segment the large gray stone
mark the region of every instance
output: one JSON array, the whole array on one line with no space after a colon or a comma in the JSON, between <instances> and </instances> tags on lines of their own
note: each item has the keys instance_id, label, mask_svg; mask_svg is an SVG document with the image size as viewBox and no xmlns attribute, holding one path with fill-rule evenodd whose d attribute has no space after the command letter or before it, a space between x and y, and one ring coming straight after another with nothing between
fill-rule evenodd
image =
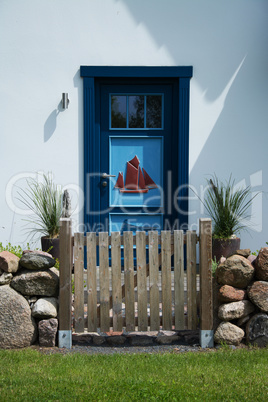
<instances>
[{"instance_id":1,"label":"large gray stone","mask_svg":"<svg viewBox=\"0 0 268 402\"><path fill-rule=\"evenodd\" d=\"M249 297L252 302L264 312L268 312L268 282L264 281L257 281L252 284L252 285L248 287L247 292Z\"/></svg>"},{"instance_id":2,"label":"large gray stone","mask_svg":"<svg viewBox=\"0 0 268 402\"><path fill-rule=\"evenodd\" d=\"M15 276L11 282L11 286L17 291L24 295L31 296L35 295L38 296L58 296L59 288L59 271L55 268L50 268L49 270L43 271L44 270L37 271L21 270L19 274Z\"/></svg>"},{"instance_id":3,"label":"large gray stone","mask_svg":"<svg viewBox=\"0 0 268 402\"><path fill-rule=\"evenodd\" d=\"M239 345L242 340L245 334L243 330L237 326L229 322L222 322L215 331L214 338L215 343L225 343L231 345Z\"/></svg>"},{"instance_id":4,"label":"large gray stone","mask_svg":"<svg viewBox=\"0 0 268 402\"><path fill-rule=\"evenodd\" d=\"M255 261L256 274L256 278L262 281L268 281L268 247L264 247L263 249L262 247Z\"/></svg>"},{"instance_id":5,"label":"large gray stone","mask_svg":"<svg viewBox=\"0 0 268 402\"><path fill-rule=\"evenodd\" d=\"M36 301L32 308L32 316L36 318L44 318L42 319L49 318L56 318L57 316L58 302L56 298L52 297L48 297L44 298L41 298Z\"/></svg>"},{"instance_id":6,"label":"large gray stone","mask_svg":"<svg viewBox=\"0 0 268 402\"><path fill-rule=\"evenodd\" d=\"M10 273L3 271L0 269L0 286L9 284L11 281L13 277L12 273Z\"/></svg>"},{"instance_id":7,"label":"large gray stone","mask_svg":"<svg viewBox=\"0 0 268 402\"><path fill-rule=\"evenodd\" d=\"M255 315L248 321L246 328L246 337L247 341L260 347L266 347L268 344L268 315L264 313L260 313Z\"/></svg>"},{"instance_id":8,"label":"large gray stone","mask_svg":"<svg viewBox=\"0 0 268 402\"><path fill-rule=\"evenodd\" d=\"M254 268L247 259L243 257L238 255L230 256L226 261L219 265L216 271L216 278L218 283L222 285L228 285L242 289L247 287L252 280L254 275Z\"/></svg>"},{"instance_id":9,"label":"large gray stone","mask_svg":"<svg viewBox=\"0 0 268 402\"><path fill-rule=\"evenodd\" d=\"M51 318L47 320L43 320L39 321L38 325L39 337L39 345L42 347L54 347L56 344L56 337L58 326L58 320L54 318Z\"/></svg>"},{"instance_id":10,"label":"large gray stone","mask_svg":"<svg viewBox=\"0 0 268 402\"><path fill-rule=\"evenodd\" d=\"M21 348L29 346L36 340L37 334L37 330L35 322L31 315L31 310L27 300L8 285L0 286L0 348L8 349L13 348Z\"/></svg>"},{"instance_id":11,"label":"large gray stone","mask_svg":"<svg viewBox=\"0 0 268 402\"><path fill-rule=\"evenodd\" d=\"M28 249L23 251L23 255L29 253L31 253L43 255L48 257L53 258L51 254L44 251L38 250L30 250Z\"/></svg>"},{"instance_id":12,"label":"large gray stone","mask_svg":"<svg viewBox=\"0 0 268 402\"><path fill-rule=\"evenodd\" d=\"M46 255L41 254L39 253L30 252L23 254L20 260L20 265L24 268L32 270L37 270L48 269L54 266L56 262L54 259Z\"/></svg>"},{"instance_id":13,"label":"large gray stone","mask_svg":"<svg viewBox=\"0 0 268 402\"><path fill-rule=\"evenodd\" d=\"M14 273L18 271L19 267L19 263L20 259L15 255L14 254L7 251L2 251L0 254L0 269L8 273Z\"/></svg>"},{"instance_id":14,"label":"large gray stone","mask_svg":"<svg viewBox=\"0 0 268 402\"><path fill-rule=\"evenodd\" d=\"M255 307L250 301L246 300L224 304L219 307L219 310L218 315L221 320L226 321L230 321L244 317L252 313L255 309Z\"/></svg>"}]
</instances>

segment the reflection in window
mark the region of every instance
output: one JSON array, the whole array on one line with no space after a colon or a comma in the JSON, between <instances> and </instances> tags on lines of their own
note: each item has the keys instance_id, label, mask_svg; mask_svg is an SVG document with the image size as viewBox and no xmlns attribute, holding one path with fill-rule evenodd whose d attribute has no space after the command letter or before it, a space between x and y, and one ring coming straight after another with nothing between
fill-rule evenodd
<instances>
[{"instance_id":1,"label":"reflection in window","mask_svg":"<svg viewBox=\"0 0 268 402\"><path fill-rule=\"evenodd\" d=\"M127 97L125 96L113 95L111 98L111 127L114 128L126 128L127 126L126 122L127 122L126 118L127 114Z\"/></svg>"},{"instance_id":2,"label":"reflection in window","mask_svg":"<svg viewBox=\"0 0 268 402\"><path fill-rule=\"evenodd\" d=\"M160 95L147 95L146 104L146 127L149 128L161 128L162 126L162 96Z\"/></svg>"},{"instance_id":3,"label":"reflection in window","mask_svg":"<svg viewBox=\"0 0 268 402\"><path fill-rule=\"evenodd\" d=\"M135 96L130 96L128 97L129 103L129 128L144 128L144 96L142 95L139 95Z\"/></svg>"},{"instance_id":4,"label":"reflection in window","mask_svg":"<svg viewBox=\"0 0 268 402\"><path fill-rule=\"evenodd\" d=\"M111 128L121 129L161 129L163 126L163 95L147 95L111 95Z\"/></svg>"}]
</instances>

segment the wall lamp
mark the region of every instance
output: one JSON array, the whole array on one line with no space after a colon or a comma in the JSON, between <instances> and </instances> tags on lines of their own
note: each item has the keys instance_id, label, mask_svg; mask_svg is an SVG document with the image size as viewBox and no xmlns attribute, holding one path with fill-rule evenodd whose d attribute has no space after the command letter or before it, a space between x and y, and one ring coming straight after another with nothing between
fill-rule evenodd
<instances>
[{"instance_id":1,"label":"wall lamp","mask_svg":"<svg viewBox=\"0 0 268 402\"><path fill-rule=\"evenodd\" d=\"M62 107L63 109L67 109L70 101L68 98L68 93L62 93Z\"/></svg>"}]
</instances>

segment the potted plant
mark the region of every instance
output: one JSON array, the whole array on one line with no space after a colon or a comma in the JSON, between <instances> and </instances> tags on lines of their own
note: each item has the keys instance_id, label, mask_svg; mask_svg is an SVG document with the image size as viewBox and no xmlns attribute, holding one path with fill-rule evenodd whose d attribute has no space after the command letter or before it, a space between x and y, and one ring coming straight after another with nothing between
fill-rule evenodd
<instances>
[{"instance_id":1,"label":"potted plant","mask_svg":"<svg viewBox=\"0 0 268 402\"><path fill-rule=\"evenodd\" d=\"M214 177L207 181L209 185L204 202L205 207L212 220L213 226L212 249L212 255L218 262L221 257L222 256L226 257L235 251L240 248L240 238L236 236L241 230L246 229L245 221L249 216L247 213L248 209L251 205L254 197L250 197L251 191L250 187L242 188L235 188L235 184L231 177L224 183L218 180L218 179L214 174Z\"/></svg>"},{"instance_id":2,"label":"potted plant","mask_svg":"<svg viewBox=\"0 0 268 402\"><path fill-rule=\"evenodd\" d=\"M62 191L54 184L50 175L43 174L43 180L33 179L27 179L28 189L20 189L19 195L21 200L28 209L32 211L33 214L31 218L26 221L34 225L30 230L33 238L35 234L43 234L41 241L42 250L47 251L55 258L59 258L59 242L60 220L62 213Z\"/></svg>"}]
</instances>

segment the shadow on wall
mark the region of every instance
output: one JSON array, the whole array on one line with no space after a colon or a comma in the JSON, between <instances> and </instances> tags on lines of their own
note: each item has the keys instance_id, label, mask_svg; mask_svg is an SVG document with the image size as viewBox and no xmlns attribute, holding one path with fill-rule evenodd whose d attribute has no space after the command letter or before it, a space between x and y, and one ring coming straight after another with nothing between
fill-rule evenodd
<instances>
[{"instance_id":1,"label":"shadow on wall","mask_svg":"<svg viewBox=\"0 0 268 402\"><path fill-rule=\"evenodd\" d=\"M194 76L191 83L192 89L191 93L190 182L196 189L205 184L205 178L214 173L223 180L228 179L231 173L235 181L254 186L253 191L264 191L268 186L268 176L262 173L268 170L266 152L268 145L267 128L268 124L267 107L268 82L266 77L267 73L268 57L266 46L268 39L267 22L268 2L264 1L237 0L227 5L223 0L215 2L194 0L181 2L170 0L166 3L137 0L133 2L124 2L139 25L144 23L159 47L165 46L173 58L175 65L194 65ZM260 246L262 238L267 240L268 234L261 226L268 219L260 198L258 217L259 225L254 232L243 235L243 239ZM192 206L199 216L198 201L193 201ZM225 92L221 107L217 110L217 105ZM267 198L264 194L263 201L267 202ZM254 233L254 243L251 238Z\"/></svg>"},{"instance_id":2,"label":"shadow on wall","mask_svg":"<svg viewBox=\"0 0 268 402\"><path fill-rule=\"evenodd\" d=\"M46 142L51 138L55 131L57 126L57 117L61 111L62 112L66 110L67 109L63 109L62 104L62 102L59 102L57 109L53 110L48 117L44 125L44 142Z\"/></svg>"}]
</instances>

